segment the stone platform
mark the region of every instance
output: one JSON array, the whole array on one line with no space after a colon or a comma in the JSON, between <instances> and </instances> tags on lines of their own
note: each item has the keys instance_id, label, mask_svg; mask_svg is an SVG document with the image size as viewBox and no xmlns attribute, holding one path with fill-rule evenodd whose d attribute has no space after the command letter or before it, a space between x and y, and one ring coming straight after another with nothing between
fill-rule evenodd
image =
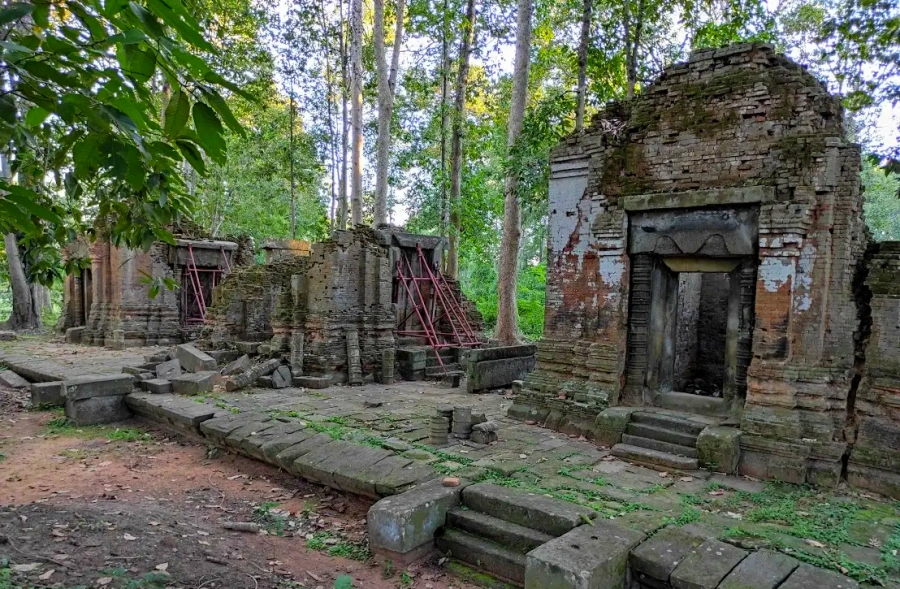
<instances>
[{"instance_id":1,"label":"stone platform","mask_svg":"<svg viewBox=\"0 0 900 589\"><path fill-rule=\"evenodd\" d=\"M700 526L714 539L750 551L763 548L788 553L797 560L829 565L834 570L848 569L855 578L900 582L893 546L900 545L900 508L893 502L840 487L834 492L794 485L766 483L703 471L661 472L612 457L608 448L505 416L513 400L498 394L469 395L465 391L425 382L400 382L392 385L334 386L318 390L293 387L278 390L264 389L183 397L139 393L129 397L130 406L140 414L223 447L268 462L325 485L374 498L399 492L418 481L451 475L475 482L487 482L565 501L594 511L598 517L649 535L666 526ZM121 373L121 368L151 352L148 348L114 352L98 348L19 341L14 354L0 342L1 363L12 357L16 366L38 366L40 370L63 370L52 375L55 380L91 370ZM439 405L466 405L498 424L499 441L486 446L466 440L440 449L428 445L432 417ZM405 470L411 476L389 488L387 477ZM299 454L279 456L289 442ZM381 462L385 472L372 472ZM304 450L321 442L320 450Z\"/></svg>"}]
</instances>

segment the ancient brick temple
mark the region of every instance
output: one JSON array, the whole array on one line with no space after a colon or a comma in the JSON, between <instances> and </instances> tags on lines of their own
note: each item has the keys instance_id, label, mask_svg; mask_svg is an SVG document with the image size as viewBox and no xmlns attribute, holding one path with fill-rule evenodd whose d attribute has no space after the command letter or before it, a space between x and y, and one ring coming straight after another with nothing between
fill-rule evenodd
<instances>
[{"instance_id":1,"label":"ancient brick temple","mask_svg":"<svg viewBox=\"0 0 900 589\"><path fill-rule=\"evenodd\" d=\"M148 345L163 345L181 342L200 320L199 306L210 303L213 289L231 266L239 264L239 244L233 241L177 238L173 246L159 241L145 251L116 246L107 241L99 240L91 244L81 241L75 242L67 248L66 255L91 259L90 267L67 277L64 287L63 313L56 328L66 331L68 340L117 348ZM149 278L165 278L173 280L177 286L173 291L163 287L155 297L150 297Z\"/></svg>"},{"instance_id":2,"label":"ancient brick temple","mask_svg":"<svg viewBox=\"0 0 900 589\"><path fill-rule=\"evenodd\" d=\"M704 465L703 444L695 440L704 424L715 424L717 435L734 443L733 462L742 474L831 486L848 473L852 483L898 496L900 486L900 289L896 281L900 252L896 244L881 244L868 252L860 185L860 147L845 140L840 103L807 70L759 43L693 53L688 62L671 66L633 102L614 105L595 117L585 133L572 135L551 153L550 224L545 334L538 346L538 368L526 380L510 414L619 445L624 456L638 444L634 458L665 465L667 453ZM686 437L663 436L667 427L687 432ZM721 463L705 465L725 471L734 468ZM701 422L694 431L689 421L696 416Z\"/></svg>"}]
</instances>

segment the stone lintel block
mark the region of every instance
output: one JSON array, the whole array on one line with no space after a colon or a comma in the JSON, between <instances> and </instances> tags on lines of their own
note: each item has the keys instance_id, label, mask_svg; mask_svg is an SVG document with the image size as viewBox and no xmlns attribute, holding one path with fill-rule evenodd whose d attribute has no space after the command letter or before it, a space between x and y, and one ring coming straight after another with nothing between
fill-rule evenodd
<instances>
[{"instance_id":1,"label":"stone lintel block","mask_svg":"<svg viewBox=\"0 0 900 589\"><path fill-rule=\"evenodd\" d=\"M730 572L720 584L718 589L774 589L782 584L785 579L798 567L799 563L796 559L770 550L760 550L745 558L734 570Z\"/></svg>"},{"instance_id":2,"label":"stone lintel block","mask_svg":"<svg viewBox=\"0 0 900 589\"><path fill-rule=\"evenodd\" d=\"M65 416L76 425L81 426L95 425L116 422L127 419L131 416L131 412L125 401L126 395L117 395L113 396L102 396L79 398L67 397L65 408Z\"/></svg>"},{"instance_id":3,"label":"stone lintel block","mask_svg":"<svg viewBox=\"0 0 900 589\"><path fill-rule=\"evenodd\" d=\"M900 474L871 467L853 463L851 453L851 461L848 466L848 482L852 488L870 490L900 501Z\"/></svg>"},{"instance_id":4,"label":"stone lintel block","mask_svg":"<svg viewBox=\"0 0 900 589\"><path fill-rule=\"evenodd\" d=\"M507 412L508 417L522 421L533 421L537 423L543 423L546 419L550 411L549 409L541 407L537 407L519 402L515 400Z\"/></svg>"},{"instance_id":5,"label":"stone lintel block","mask_svg":"<svg viewBox=\"0 0 900 589\"><path fill-rule=\"evenodd\" d=\"M779 589L859 589L859 583L835 572L822 569L805 564L800 564L797 568L783 584L779 586Z\"/></svg>"},{"instance_id":6,"label":"stone lintel block","mask_svg":"<svg viewBox=\"0 0 900 589\"><path fill-rule=\"evenodd\" d=\"M243 354L238 358L230 362L222 369L221 374L225 376L231 376L243 373L251 368L251 363L249 355Z\"/></svg>"},{"instance_id":7,"label":"stone lintel block","mask_svg":"<svg viewBox=\"0 0 900 589\"><path fill-rule=\"evenodd\" d=\"M536 359L534 355L480 361L470 360L467 366L467 392L471 393L488 389L500 388L510 386L513 381L523 379L536 366Z\"/></svg>"},{"instance_id":8,"label":"stone lintel block","mask_svg":"<svg viewBox=\"0 0 900 589\"><path fill-rule=\"evenodd\" d=\"M62 381L55 381L53 382L33 383L30 385L31 397L31 402L34 407L42 406L65 406L66 398L64 391Z\"/></svg>"},{"instance_id":9,"label":"stone lintel block","mask_svg":"<svg viewBox=\"0 0 900 589\"><path fill-rule=\"evenodd\" d=\"M180 360L176 358L157 364L155 368L156 377L160 379L170 379L174 377L182 375L182 369Z\"/></svg>"},{"instance_id":10,"label":"stone lintel block","mask_svg":"<svg viewBox=\"0 0 900 589\"><path fill-rule=\"evenodd\" d=\"M535 356L537 346L533 344L522 344L524 345L500 346L485 348L472 349L467 352L469 362L481 362L529 356Z\"/></svg>"},{"instance_id":11,"label":"stone lintel block","mask_svg":"<svg viewBox=\"0 0 900 589\"><path fill-rule=\"evenodd\" d=\"M183 369L189 372L196 372L216 370L217 364L213 358L192 344L183 344L176 347L176 357L180 362Z\"/></svg>"},{"instance_id":12,"label":"stone lintel block","mask_svg":"<svg viewBox=\"0 0 900 589\"><path fill-rule=\"evenodd\" d=\"M172 385L171 381L164 379L157 378L155 379L150 379L142 381L137 385L141 388L153 394L167 394L172 392Z\"/></svg>"},{"instance_id":13,"label":"stone lintel block","mask_svg":"<svg viewBox=\"0 0 900 589\"><path fill-rule=\"evenodd\" d=\"M559 536L595 517L596 513L592 510L564 501L488 483L479 483L466 488L463 493L464 504L469 507L500 519L538 530L554 537Z\"/></svg>"},{"instance_id":14,"label":"stone lintel block","mask_svg":"<svg viewBox=\"0 0 900 589\"><path fill-rule=\"evenodd\" d=\"M77 400L95 397L108 396L121 396L131 393L135 380L134 375L124 374L95 375L82 376L63 381L63 393L68 400Z\"/></svg>"},{"instance_id":15,"label":"stone lintel block","mask_svg":"<svg viewBox=\"0 0 900 589\"><path fill-rule=\"evenodd\" d=\"M670 583L674 589L715 589L724 577L734 569L747 555L746 551L726 543L711 538L691 550L670 575Z\"/></svg>"},{"instance_id":16,"label":"stone lintel block","mask_svg":"<svg viewBox=\"0 0 900 589\"><path fill-rule=\"evenodd\" d=\"M691 534L687 531L679 527L669 527L661 531L635 548L629 556L629 564L632 570L640 574L644 574L658 581L668 582L671 574L680 563L693 549L702 544L705 538Z\"/></svg>"},{"instance_id":17,"label":"stone lintel block","mask_svg":"<svg viewBox=\"0 0 900 589\"><path fill-rule=\"evenodd\" d=\"M193 395L206 392L211 392L213 389L213 376L217 374L215 371L203 371L201 372L185 374L171 379L172 390L175 394L188 395Z\"/></svg>"},{"instance_id":18,"label":"stone lintel block","mask_svg":"<svg viewBox=\"0 0 900 589\"><path fill-rule=\"evenodd\" d=\"M29 382L16 373L10 370L0 370L0 386L15 389L23 389L29 387Z\"/></svg>"},{"instance_id":19,"label":"stone lintel block","mask_svg":"<svg viewBox=\"0 0 900 589\"><path fill-rule=\"evenodd\" d=\"M444 487L438 479L419 485L404 493L382 499L371 507L367 516L367 524L370 546L375 553L388 552L403 555L418 551L430 552L433 546L435 532L445 525L447 512L459 505L464 486Z\"/></svg>"},{"instance_id":20,"label":"stone lintel block","mask_svg":"<svg viewBox=\"0 0 900 589\"><path fill-rule=\"evenodd\" d=\"M594 428L597 443L611 447L620 442L632 415L638 409L633 407L612 407L606 409L597 415Z\"/></svg>"},{"instance_id":21,"label":"stone lintel block","mask_svg":"<svg viewBox=\"0 0 900 589\"><path fill-rule=\"evenodd\" d=\"M211 357L216 360L217 363L223 364L231 362L237 359L242 354L237 350L211 350L206 352Z\"/></svg>"},{"instance_id":22,"label":"stone lintel block","mask_svg":"<svg viewBox=\"0 0 900 589\"><path fill-rule=\"evenodd\" d=\"M280 366L271 374L272 388L279 389L288 387L292 385L293 376L289 366L283 365L285 366Z\"/></svg>"},{"instance_id":23,"label":"stone lintel block","mask_svg":"<svg viewBox=\"0 0 900 589\"><path fill-rule=\"evenodd\" d=\"M71 344L81 344L83 336L86 328L83 326L79 326L77 327L71 327L66 330L65 335L65 339L66 343Z\"/></svg>"},{"instance_id":24,"label":"stone lintel block","mask_svg":"<svg viewBox=\"0 0 900 589\"><path fill-rule=\"evenodd\" d=\"M641 532L605 521L598 521L592 525L583 525L575 528L567 533L536 548L527 554L525 589L624 589L629 552L647 537Z\"/></svg>"},{"instance_id":25,"label":"stone lintel block","mask_svg":"<svg viewBox=\"0 0 900 589\"><path fill-rule=\"evenodd\" d=\"M708 426L697 437L696 445L699 455L699 463L701 467L709 470L729 474L737 472L740 456L740 440L741 432L738 428L718 426Z\"/></svg>"},{"instance_id":26,"label":"stone lintel block","mask_svg":"<svg viewBox=\"0 0 900 589\"><path fill-rule=\"evenodd\" d=\"M293 386L311 389L325 389L332 385L332 378L325 376L293 376Z\"/></svg>"}]
</instances>

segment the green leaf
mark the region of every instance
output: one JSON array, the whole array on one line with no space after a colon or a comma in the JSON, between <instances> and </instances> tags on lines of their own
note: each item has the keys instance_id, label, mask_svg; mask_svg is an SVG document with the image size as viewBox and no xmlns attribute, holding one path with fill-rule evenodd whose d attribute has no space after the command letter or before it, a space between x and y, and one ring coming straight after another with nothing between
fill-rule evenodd
<instances>
[{"instance_id":1,"label":"green leaf","mask_svg":"<svg viewBox=\"0 0 900 589\"><path fill-rule=\"evenodd\" d=\"M168 7L165 3L160 0L147 0L149 6L151 10L162 18L165 23L173 28L187 41L196 47L200 49L214 53L217 49L204 39L197 24L186 22Z\"/></svg>"},{"instance_id":2,"label":"green leaf","mask_svg":"<svg viewBox=\"0 0 900 589\"><path fill-rule=\"evenodd\" d=\"M58 214L40 203L36 202L42 198L39 194L25 187L14 185L9 185L7 189L6 199L14 203L21 209L43 220L58 224L62 224L62 220Z\"/></svg>"},{"instance_id":3,"label":"green leaf","mask_svg":"<svg viewBox=\"0 0 900 589\"><path fill-rule=\"evenodd\" d=\"M193 118L198 140L201 145L208 156L218 163L224 164L226 160L225 154L226 146L225 141L223 136L224 130L220 121L213 109L204 103L196 103L193 108Z\"/></svg>"},{"instance_id":4,"label":"green leaf","mask_svg":"<svg viewBox=\"0 0 900 589\"><path fill-rule=\"evenodd\" d=\"M351 577L347 575L343 575L336 578L334 584L334 589L352 589L353 585L353 581Z\"/></svg>"},{"instance_id":5,"label":"green leaf","mask_svg":"<svg viewBox=\"0 0 900 589\"><path fill-rule=\"evenodd\" d=\"M187 94L183 89L178 89L171 97L165 111L164 132L167 137L172 138L178 137L185 126L190 116L191 106L189 98Z\"/></svg>"},{"instance_id":6,"label":"green leaf","mask_svg":"<svg viewBox=\"0 0 900 589\"><path fill-rule=\"evenodd\" d=\"M26 125L30 127L37 127L49 116L49 112L41 107L33 107L27 112L25 119Z\"/></svg>"},{"instance_id":7,"label":"green leaf","mask_svg":"<svg viewBox=\"0 0 900 589\"><path fill-rule=\"evenodd\" d=\"M150 35L157 39L165 37L165 32L162 26L155 16L145 8L131 0L128 5L132 12L144 26Z\"/></svg>"},{"instance_id":8,"label":"green leaf","mask_svg":"<svg viewBox=\"0 0 900 589\"><path fill-rule=\"evenodd\" d=\"M11 125L15 124L17 119L17 110L15 102L10 95L2 95L0 98L0 120L1 120Z\"/></svg>"},{"instance_id":9,"label":"green leaf","mask_svg":"<svg viewBox=\"0 0 900 589\"><path fill-rule=\"evenodd\" d=\"M34 2L34 8L32 15L35 25L43 29L49 28L49 16L50 2Z\"/></svg>"},{"instance_id":10,"label":"green leaf","mask_svg":"<svg viewBox=\"0 0 900 589\"><path fill-rule=\"evenodd\" d=\"M200 174L205 176L206 172L206 167L201 152L194 143L183 139L178 139L175 143L181 153L191 166Z\"/></svg>"},{"instance_id":11,"label":"green leaf","mask_svg":"<svg viewBox=\"0 0 900 589\"><path fill-rule=\"evenodd\" d=\"M156 67L156 54L150 50L144 50L133 45L123 45L117 53L119 57L119 61L126 75L137 82L142 84L150 79L154 74Z\"/></svg>"},{"instance_id":12,"label":"green leaf","mask_svg":"<svg viewBox=\"0 0 900 589\"><path fill-rule=\"evenodd\" d=\"M12 4L0 11L0 26L6 25L20 19L29 14L31 14L34 9L34 5L30 3L18 3Z\"/></svg>"},{"instance_id":13,"label":"green leaf","mask_svg":"<svg viewBox=\"0 0 900 589\"><path fill-rule=\"evenodd\" d=\"M209 71L204 77L204 81L224 87L232 91L251 102L257 102L257 98L253 95L245 91L235 84L229 81L214 71Z\"/></svg>"},{"instance_id":14,"label":"green leaf","mask_svg":"<svg viewBox=\"0 0 900 589\"><path fill-rule=\"evenodd\" d=\"M244 129L234 116L230 108L220 94L213 89L203 89L203 93L207 101L230 129L244 138L245 134Z\"/></svg>"},{"instance_id":15,"label":"green leaf","mask_svg":"<svg viewBox=\"0 0 900 589\"><path fill-rule=\"evenodd\" d=\"M72 156L74 165L75 175L80 179L86 179L93 175L93 174L99 166L101 155L98 148L99 138L95 135L88 135L74 144L72 151Z\"/></svg>"}]
</instances>

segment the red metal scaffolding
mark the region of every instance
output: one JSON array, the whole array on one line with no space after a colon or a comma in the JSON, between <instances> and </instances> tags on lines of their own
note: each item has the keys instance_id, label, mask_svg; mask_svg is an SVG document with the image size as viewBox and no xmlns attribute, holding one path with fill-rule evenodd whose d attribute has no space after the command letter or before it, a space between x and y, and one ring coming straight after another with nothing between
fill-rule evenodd
<instances>
[{"instance_id":1,"label":"red metal scaffolding","mask_svg":"<svg viewBox=\"0 0 900 589\"><path fill-rule=\"evenodd\" d=\"M192 243L187 245L189 257L184 273L190 284L193 297L193 302L187 288L183 289L183 296L182 303L184 323L204 323L206 319L207 303L203 288L203 283L201 276L210 275L210 293L220 283L222 278L232 269L223 245L220 249L224 263L220 263L217 268L199 268L196 264ZM192 301L196 306L196 314L188 312Z\"/></svg>"},{"instance_id":2,"label":"red metal scaffolding","mask_svg":"<svg viewBox=\"0 0 900 589\"><path fill-rule=\"evenodd\" d=\"M432 269L423 252L420 244L416 245L419 274L415 272L409 258L401 255L398 265L398 276L407 295L408 305L412 307L398 324L398 335L402 335L424 339L435 352L438 363L442 369L446 370L440 353L441 349L456 347L476 347L482 344L455 295L447 280L437 268ZM408 321L414 314L417 318L421 329L415 330L403 329ZM442 321L446 321L450 331L438 331Z\"/></svg>"}]
</instances>

